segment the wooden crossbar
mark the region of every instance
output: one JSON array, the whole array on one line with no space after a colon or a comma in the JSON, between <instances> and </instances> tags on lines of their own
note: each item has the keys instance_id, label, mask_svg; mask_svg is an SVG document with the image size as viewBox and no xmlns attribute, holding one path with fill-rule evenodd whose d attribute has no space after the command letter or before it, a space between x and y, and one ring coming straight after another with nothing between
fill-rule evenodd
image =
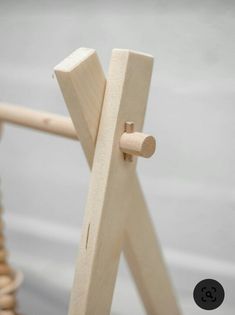
<instances>
[{"instance_id":1,"label":"wooden crossbar","mask_svg":"<svg viewBox=\"0 0 235 315\"><path fill-rule=\"evenodd\" d=\"M70 117L65 117L61 115L49 113L48 112L33 110L26 107L4 103L0 103L0 122L6 122L12 124L19 125L25 127L34 129L61 136L75 140L78 140L78 135L75 130L74 126Z\"/></svg>"},{"instance_id":2,"label":"wooden crossbar","mask_svg":"<svg viewBox=\"0 0 235 315\"><path fill-rule=\"evenodd\" d=\"M71 118L56 114L40 111L29 109L25 107L10 104L0 103L0 122L4 123L8 123L33 129L64 137L75 140L79 140L78 135L75 129ZM156 145L154 137L143 133L135 132L125 132L122 136L120 140L120 148L124 154L129 155L133 155L145 157L147 158L152 156L155 150Z\"/></svg>"},{"instance_id":3,"label":"wooden crossbar","mask_svg":"<svg viewBox=\"0 0 235 315\"><path fill-rule=\"evenodd\" d=\"M71 118L49 113L33 110L4 103L0 103L0 123L10 123L62 136L80 141L87 159L91 172L91 177L80 246L80 252L76 266L73 289L71 295L69 315L109 315L111 307L112 299L121 251L123 250L148 315L181 315L155 233L136 171L137 156L149 157L155 152L155 138L142 132L153 63L153 59L150 55L128 50L113 49L107 81L104 74L97 55L94 49L80 48L54 68L55 73L69 111Z\"/></svg>"}]
</instances>

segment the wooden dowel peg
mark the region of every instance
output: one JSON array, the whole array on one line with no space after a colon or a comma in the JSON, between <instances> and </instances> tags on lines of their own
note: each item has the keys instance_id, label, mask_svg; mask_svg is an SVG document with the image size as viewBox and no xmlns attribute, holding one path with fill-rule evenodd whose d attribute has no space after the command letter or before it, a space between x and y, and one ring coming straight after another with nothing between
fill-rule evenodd
<instances>
[{"instance_id":1,"label":"wooden dowel peg","mask_svg":"<svg viewBox=\"0 0 235 315\"><path fill-rule=\"evenodd\" d=\"M6 122L42 131L62 136L73 139L78 140L77 134L70 118L58 115L40 111L32 110L21 106L9 105L4 103L0 103L0 120L2 123ZM125 127L125 131L121 137L120 142L120 147L126 159L131 161L133 155L147 158L152 156L155 151L156 143L154 137L143 133L138 132L134 132L134 122L126 122Z\"/></svg>"},{"instance_id":2,"label":"wooden dowel peg","mask_svg":"<svg viewBox=\"0 0 235 315\"><path fill-rule=\"evenodd\" d=\"M132 155L139 156L147 158L151 157L154 154L156 146L156 142L154 137L150 135L143 133L137 132L129 133L125 132L121 137L120 142L120 147L123 153L126 153Z\"/></svg>"},{"instance_id":3,"label":"wooden dowel peg","mask_svg":"<svg viewBox=\"0 0 235 315\"><path fill-rule=\"evenodd\" d=\"M55 114L39 111L33 110L20 106L9 105L1 102L0 107L0 120L3 124L5 122L18 125L50 133L77 140L78 140L78 137L72 122L70 118Z\"/></svg>"}]
</instances>

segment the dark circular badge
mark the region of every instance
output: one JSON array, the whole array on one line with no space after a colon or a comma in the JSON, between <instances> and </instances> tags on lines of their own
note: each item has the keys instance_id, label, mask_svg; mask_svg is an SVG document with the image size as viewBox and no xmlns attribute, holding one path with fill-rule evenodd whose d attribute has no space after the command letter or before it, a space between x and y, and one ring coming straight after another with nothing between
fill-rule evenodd
<instances>
[{"instance_id":1,"label":"dark circular badge","mask_svg":"<svg viewBox=\"0 0 235 315\"><path fill-rule=\"evenodd\" d=\"M200 281L196 286L194 290L193 295L195 302L200 308L207 310L213 310L217 308L223 303L225 295L224 290L222 286L218 281L211 279L207 279Z\"/></svg>"}]
</instances>

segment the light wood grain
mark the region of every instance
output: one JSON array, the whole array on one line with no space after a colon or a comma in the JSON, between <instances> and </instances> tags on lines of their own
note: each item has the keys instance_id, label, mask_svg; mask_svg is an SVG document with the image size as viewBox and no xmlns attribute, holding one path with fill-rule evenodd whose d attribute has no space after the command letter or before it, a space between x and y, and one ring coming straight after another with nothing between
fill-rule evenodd
<instances>
[{"instance_id":1,"label":"light wood grain","mask_svg":"<svg viewBox=\"0 0 235 315\"><path fill-rule=\"evenodd\" d=\"M129 194L126 199L126 205L122 207L118 200L123 200L126 192L118 199L121 187L115 187L116 191L110 191L111 198L117 198L118 209L114 211L126 209L126 213L130 210L128 224L125 229L125 243L124 247L125 255L128 261L147 312L152 315L174 315L179 314L178 308L168 276L161 253L148 212L141 189L139 185L137 176L135 171L130 175L128 170L128 177L124 186L128 186L127 191ZM117 246L111 247L108 256L109 263L106 262L106 257L100 262L102 266L100 268L101 275L106 269L109 277L109 271L114 260L114 264L112 268L112 276L108 282L110 290L103 291L102 285L105 280L101 278L100 286L96 283L97 293L101 290L105 296L100 301L99 296L95 297L94 288L93 291L86 282L86 287L83 287L83 275L87 276L89 268L86 264L91 259L90 254L87 258L88 253L92 252L94 256L94 250L91 250L91 238L94 246L96 231L91 223L91 218L94 210L90 209L89 215L86 211L86 218L84 224L81 248L80 260L76 268L76 275L71 300L70 315L80 314L89 308L88 302L91 292L93 292L93 299L92 304L95 308L97 303L103 304L102 300L106 300L106 308L103 314L107 314L110 304L111 298L118 261L120 245L123 241L121 236ZM77 112L73 110L73 106L76 106L76 102L67 98L66 101L68 107L73 114L73 120L79 124L80 119ZM116 225L114 221L112 228L107 230L108 235L106 235L108 241ZM134 115L131 113L126 116L126 121L133 120ZM103 107L97 98L93 106ZM90 308L90 312L85 314L100 314ZM95 142L92 143L93 149L87 149L91 152L95 152ZM119 179L119 173L114 170L115 175L117 182ZM109 78L106 93L110 93ZM127 166L128 162L125 166L134 170L135 166ZM93 279L94 275L91 272L89 279ZM98 269L93 266L92 269L94 273ZM148 88L149 78L145 83ZM64 80L65 85L71 83ZM144 112L140 112L143 120ZM103 134L104 141L107 135ZM99 198L103 200L101 195L98 194ZM61 85L62 92L65 88ZM86 106L81 107L86 111ZM119 137L122 134L121 127ZM85 136L81 132L80 137ZM98 245L94 249L99 250ZM117 142L115 148L119 147ZM113 222L111 217L109 223ZM89 56L86 61L89 63ZM106 108L108 106L106 99ZM121 156L116 152L119 157Z\"/></svg>"},{"instance_id":2,"label":"light wood grain","mask_svg":"<svg viewBox=\"0 0 235 315\"><path fill-rule=\"evenodd\" d=\"M180 315L179 305L178 307L176 300L161 251L147 207L142 190L139 183L137 175L136 175L130 188L128 197L131 203L132 211L129 216L126 226L124 248L124 254L128 262L129 267L132 273L143 301L147 314L152 315Z\"/></svg>"},{"instance_id":3,"label":"light wood grain","mask_svg":"<svg viewBox=\"0 0 235 315\"><path fill-rule=\"evenodd\" d=\"M125 203L129 187L132 181L136 162L129 164L124 161L119 146L120 137L124 130L125 123L131 114L137 128L141 130L143 122L152 67L152 57L128 51L114 50L112 56L101 118L96 146L86 210L78 263L76 268L76 272L69 314L73 315L92 314L102 315L109 314L122 244L128 208ZM89 239L86 238L89 229ZM136 93L136 85L139 89Z\"/></svg>"},{"instance_id":4,"label":"light wood grain","mask_svg":"<svg viewBox=\"0 0 235 315\"><path fill-rule=\"evenodd\" d=\"M77 140L79 135L76 132L70 117L67 117L42 111L38 111L34 110L21 106L14 105L6 103L0 103L0 119L1 123L8 123L30 128L69 138Z\"/></svg>"},{"instance_id":5,"label":"light wood grain","mask_svg":"<svg viewBox=\"0 0 235 315\"><path fill-rule=\"evenodd\" d=\"M80 48L55 67L55 73L66 103L69 104L68 109L79 137L90 167L91 167L93 159L96 140L103 100L106 82L104 74L96 53L94 49L84 48Z\"/></svg>"},{"instance_id":6,"label":"light wood grain","mask_svg":"<svg viewBox=\"0 0 235 315\"><path fill-rule=\"evenodd\" d=\"M78 132L75 130L74 125L70 117L65 117L60 115L47 112L43 111L33 110L22 106L4 103L0 103L0 118L1 124L8 123L41 131L61 136L75 140L79 140L78 137ZM129 153L137 156L148 157L152 156L155 150L155 140L152 136L137 132L134 132L131 134L124 133L120 140L120 148L123 153ZM103 99L97 98L98 103L101 104ZM87 133L87 128L81 132L86 135ZM93 139L93 143L95 143L96 136ZM96 101L93 107L96 107ZM92 121L89 125L92 126ZM101 107L99 104L99 110Z\"/></svg>"},{"instance_id":7,"label":"light wood grain","mask_svg":"<svg viewBox=\"0 0 235 315\"><path fill-rule=\"evenodd\" d=\"M147 158L151 157L154 153L155 152L156 142L154 137L150 135L148 135L144 133L137 132L129 133L125 132L121 135L120 142L120 148L122 151L124 153L132 155L139 156Z\"/></svg>"}]
</instances>

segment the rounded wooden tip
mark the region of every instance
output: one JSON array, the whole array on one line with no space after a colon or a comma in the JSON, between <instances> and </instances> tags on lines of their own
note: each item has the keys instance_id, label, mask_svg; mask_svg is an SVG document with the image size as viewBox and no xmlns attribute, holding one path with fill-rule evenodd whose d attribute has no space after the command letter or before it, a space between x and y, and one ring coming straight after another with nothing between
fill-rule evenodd
<instances>
[{"instance_id":1,"label":"rounded wooden tip","mask_svg":"<svg viewBox=\"0 0 235 315\"><path fill-rule=\"evenodd\" d=\"M156 141L154 137L150 135L145 135L145 138L143 140L141 150L141 156L147 158L151 157L155 152L156 148Z\"/></svg>"},{"instance_id":2,"label":"rounded wooden tip","mask_svg":"<svg viewBox=\"0 0 235 315\"><path fill-rule=\"evenodd\" d=\"M154 153L156 148L156 142L154 137L153 136L138 132L128 133L129 132L124 132L121 137L120 142L120 147L123 153L129 154L132 155L139 156L147 158L151 157Z\"/></svg>"}]
</instances>

